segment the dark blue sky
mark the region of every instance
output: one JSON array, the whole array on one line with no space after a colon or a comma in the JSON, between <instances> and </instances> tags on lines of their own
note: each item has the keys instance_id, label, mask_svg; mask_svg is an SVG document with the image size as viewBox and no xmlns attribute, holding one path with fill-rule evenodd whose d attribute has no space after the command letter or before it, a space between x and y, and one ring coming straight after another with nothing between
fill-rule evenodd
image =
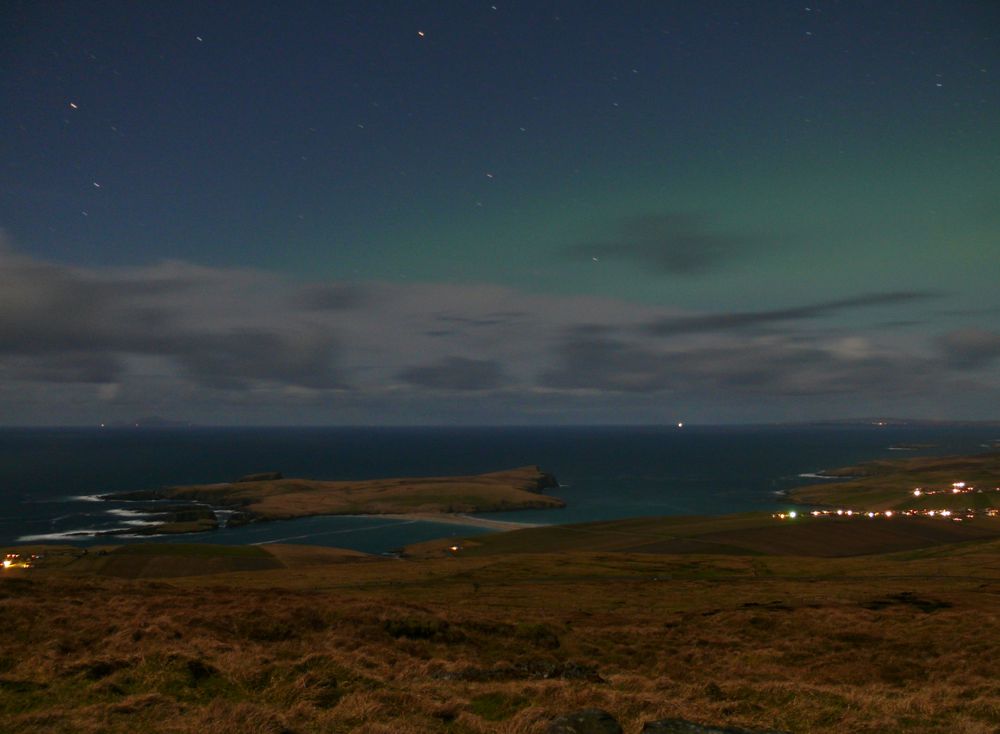
<instances>
[{"instance_id":1,"label":"dark blue sky","mask_svg":"<svg viewBox=\"0 0 1000 734\"><path fill-rule=\"evenodd\" d=\"M717 2L216 3L6 3L0 14L0 228L0 423L92 423L154 413L203 422L243 423L634 422L791 420L891 413L940 418L994 418L998 402L1000 225L1000 7L995 2Z\"/></svg>"}]
</instances>

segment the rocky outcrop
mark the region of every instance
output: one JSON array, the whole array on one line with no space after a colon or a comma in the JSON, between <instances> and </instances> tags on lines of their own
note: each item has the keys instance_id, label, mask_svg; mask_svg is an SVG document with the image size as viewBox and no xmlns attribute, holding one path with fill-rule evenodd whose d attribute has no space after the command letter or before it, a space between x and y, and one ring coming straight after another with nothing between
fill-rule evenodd
<instances>
[{"instance_id":1,"label":"rocky outcrop","mask_svg":"<svg viewBox=\"0 0 1000 734\"><path fill-rule=\"evenodd\" d=\"M537 481L536 487L536 491L542 491L551 488L559 488L559 483L554 474L547 472L543 472L536 467L541 474Z\"/></svg>"},{"instance_id":2,"label":"rocky outcrop","mask_svg":"<svg viewBox=\"0 0 1000 734\"><path fill-rule=\"evenodd\" d=\"M139 490L137 491L130 491L113 493L98 495L99 499L110 501L154 501L166 499L166 495L160 491L154 490Z\"/></svg>"},{"instance_id":3,"label":"rocky outcrop","mask_svg":"<svg viewBox=\"0 0 1000 734\"><path fill-rule=\"evenodd\" d=\"M617 721L608 713L599 709L586 709L558 717L552 721L546 734L623 734L623 730Z\"/></svg>"},{"instance_id":4,"label":"rocky outcrop","mask_svg":"<svg viewBox=\"0 0 1000 734\"><path fill-rule=\"evenodd\" d=\"M719 727L708 725L703 725L679 718L668 718L645 723L641 731L644 734L788 734L774 730L749 729L738 727Z\"/></svg>"},{"instance_id":5,"label":"rocky outcrop","mask_svg":"<svg viewBox=\"0 0 1000 734\"><path fill-rule=\"evenodd\" d=\"M586 709L563 715L553 719L546 734L622 734L622 727L608 712L598 709ZM646 722L641 730L645 734L789 734L775 730L748 729L737 727L721 727L700 724L679 718L666 718L654 721Z\"/></svg>"},{"instance_id":6,"label":"rocky outcrop","mask_svg":"<svg viewBox=\"0 0 1000 734\"><path fill-rule=\"evenodd\" d=\"M212 508L201 505L181 504L174 505L157 505L149 507L150 517L154 518L157 524L149 525L142 525L99 532L98 535L106 536L125 535L154 535L202 532L216 529L218 525L218 520Z\"/></svg>"},{"instance_id":7,"label":"rocky outcrop","mask_svg":"<svg viewBox=\"0 0 1000 734\"><path fill-rule=\"evenodd\" d=\"M244 526L256 520L256 518L249 512L233 510L226 520L225 526L231 528Z\"/></svg>"}]
</instances>

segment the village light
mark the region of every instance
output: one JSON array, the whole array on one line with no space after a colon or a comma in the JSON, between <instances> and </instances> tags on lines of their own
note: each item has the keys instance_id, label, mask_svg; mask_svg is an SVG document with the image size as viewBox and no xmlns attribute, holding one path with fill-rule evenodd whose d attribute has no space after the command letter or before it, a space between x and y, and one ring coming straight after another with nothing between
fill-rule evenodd
<instances>
[{"instance_id":1,"label":"village light","mask_svg":"<svg viewBox=\"0 0 1000 734\"><path fill-rule=\"evenodd\" d=\"M913 508L896 510L885 509L880 511L839 509L812 510L808 513L815 517L824 517L833 515L850 517L857 516L865 516L869 518L881 517L890 518L898 515L910 517L915 516L949 518L960 523L964 518L955 515L955 511L948 509L917 509ZM992 507L981 510L970 508L957 511L967 519L973 519L979 514L993 518L1000 517L1000 508ZM982 493L982 489L978 490L964 482L953 482L952 487L952 493L962 493L976 491ZM912 495L917 497L934 495L947 492L947 489L933 490L925 490L919 487L912 490ZM773 513L772 517L782 520L789 519L795 519L798 515L797 511L791 510L787 512ZM1000 491L1000 486L995 490Z\"/></svg>"}]
</instances>

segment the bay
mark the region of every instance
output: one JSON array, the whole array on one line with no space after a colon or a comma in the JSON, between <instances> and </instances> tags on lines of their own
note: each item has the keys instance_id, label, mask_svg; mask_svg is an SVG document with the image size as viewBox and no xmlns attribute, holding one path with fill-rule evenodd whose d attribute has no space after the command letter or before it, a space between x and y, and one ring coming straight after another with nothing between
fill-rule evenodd
<instances>
[{"instance_id":1,"label":"bay","mask_svg":"<svg viewBox=\"0 0 1000 734\"><path fill-rule=\"evenodd\" d=\"M490 513L490 517L542 525L641 516L718 514L787 508L782 493L795 486L822 480L803 475L874 458L897 458L917 453L899 448L909 444L932 444L918 453L937 455L982 452L1000 433L996 427L978 426L859 426L677 427L369 428L0 429L0 544L68 542L85 545L130 542L204 542L234 544L282 542L336 546L377 553L391 552L407 544L438 537L467 536L490 532L482 528L371 517L312 517L172 537L96 535L102 531L135 529L150 520L129 503L95 501L95 494L229 480L256 471L281 471L285 476L321 479L368 479L384 477L472 474L534 464L557 475L562 487L551 491L569 503L565 509Z\"/></svg>"}]
</instances>

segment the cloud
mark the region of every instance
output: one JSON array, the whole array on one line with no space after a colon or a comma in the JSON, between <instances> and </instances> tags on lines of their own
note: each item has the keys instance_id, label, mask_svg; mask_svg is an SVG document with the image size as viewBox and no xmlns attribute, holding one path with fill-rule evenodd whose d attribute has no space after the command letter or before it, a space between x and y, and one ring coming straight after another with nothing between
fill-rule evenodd
<instances>
[{"instance_id":1,"label":"cloud","mask_svg":"<svg viewBox=\"0 0 1000 734\"><path fill-rule=\"evenodd\" d=\"M156 389L187 395L199 387L215 391L209 399L221 399L217 392L254 390L287 396L287 390L354 390L370 394L394 390L401 375L412 389L492 389L507 380L522 382L540 364L546 343L559 331L582 317L611 324L651 319L655 310L606 299L531 295L492 285L316 282L304 285L271 273L238 268L209 268L181 262L164 262L138 268L82 268L47 262L0 248L0 377L18 382L99 384L122 383L123 396L131 385L156 383ZM513 361L520 366L512 373L498 366Z\"/></svg>"},{"instance_id":2,"label":"cloud","mask_svg":"<svg viewBox=\"0 0 1000 734\"><path fill-rule=\"evenodd\" d=\"M119 420L152 413L205 422L278 421L332 422L419 421L449 414L487 423L500 416L585 417L591 408L613 421L616 407L655 416L654 404L665 396L694 405L736 406L756 416L780 399L805 405L867 405L886 396L925 397L951 388L954 394L984 395L997 388L987 375L966 368L989 365L1000 353L997 332L971 329L951 333L928 345L912 330L859 331L842 325L835 331L808 329L808 320L848 310L917 303L934 295L913 290L850 297L789 308L723 314L683 313L666 307L591 296L531 293L489 284L318 281L306 284L271 273L241 268L208 268L182 262L164 262L137 268L85 268L49 263L0 247L0 415L6 421ZM784 323L780 331L763 327Z\"/></svg>"},{"instance_id":3,"label":"cloud","mask_svg":"<svg viewBox=\"0 0 1000 734\"><path fill-rule=\"evenodd\" d=\"M498 362L491 360L472 359L459 357L448 357L433 364L408 368L400 374L401 378L412 385L437 390L448 390L469 391L488 390L500 387L503 383L503 370Z\"/></svg>"},{"instance_id":4,"label":"cloud","mask_svg":"<svg viewBox=\"0 0 1000 734\"><path fill-rule=\"evenodd\" d=\"M258 382L265 382L319 389L342 388L345 384L335 368L335 341L332 336L322 333L289 335L255 329L246 329L195 337L185 336L170 351L197 383L220 389L244 389Z\"/></svg>"},{"instance_id":5,"label":"cloud","mask_svg":"<svg viewBox=\"0 0 1000 734\"><path fill-rule=\"evenodd\" d=\"M120 361L114 355L67 351L48 355L29 355L25 354L7 355L0 361L0 373L5 379L15 381L31 381L47 383L92 383L97 384L113 382L120 373L121 369Z\"/></svg>"},{"instance_id":6,"label":"cloud","mask_svg":"<svg viewBox=\"0 0 1000 734\"><path fill-rule=\"evenodd\" d=\"M624 261L659 273L675 275L699 275L724 267L732 262L761 251L767 243L761 236L730 234L713 231L703 218L692 214L675 213L632 217L619 221L616 234L609 239L576 243L565 250L574 259L587 260L593 258Z\"/></svg>"},{"instance_id":7,"label":"cloud","mask_svg":"<svg viewBox=\"0 0 1000 734\"><path fill-rule=\"evenodd\" d=\"M472 317L464 315L444 314L437 314L436 321L458 328L470 328L491 327L501 325L508 325L519 322L526 314L517 311L488 313L478 317Z\"/></svg>"},{"instance_id":8,"label":"cloud","mask_svg":"<svg viewBox=\"0 0 1000 734\"><path fill-rule=\"evenodd\" d=\"M660 319L647 325L646 332L659 336L667 336L729 330L748 329L783 322L830 316L843 310L910 303L940 297L936 293L909 291L871 294L782 309L710 314Z\"/></svg>"},{"instance_id":9,"label":"cloud","mask_svg":"<svg viewBox=\"0 0 1000 734\"><path fill-rule=\"evenodd\" d=\"M227 389L243 388L257 382L273 382L314 387L334 387L342 384L335 371L336 339L331 330L281 306L280 297L284 290L269 277L247 271L206 269L181 263L165 263L141 269L85 269L49 264L6 251L0 251L0 370L9 379L43 382L112 382L124 376L129 356L157 357L174 361L198 384Z\"/></svg>"},{"instance_id":10,"label":"cloud","mask_svg":"<svg viewBox=\"0 0 1000 734\"><path fill-rule=\"evenodd\" d=\"M1000 333L974 328L968 328L951 332L940 338L938 344L943 353L945 359L956 367L962 369L975 369L989 365L1000 357Z\"/></svg>"},{"instance_id":11,"label":"cloud","mask_svg":"<svg viewBox=\"0 0 1000 734\"><path fill-rule=\"evenodd\" d=\"M303 286L293 295L291 301L292 305L308 310L319 311L350 309L358 308L364 304L367 294L363 288L355 284L345 283L319 283Z\"/></svg>"},{"instance_id":12,"label":"cloud","mask_svg":"<svg viewBox=\"0 0 1000 734\"><path fill-rule=\"evenodd\" d=\"M840 394L858 395L874 390L917 391L937 372L930 363L922 364L923 370L915 370L913 360L882 352L860 339L837 340L823 345L805 344L794 338L774 337L720 341L676 349L667 349L605 336L588 336L576 333L560 346L556 365L541 376L541 382L548 387L565 389L651 393L666 392L690 395L727 395L750 394L778 396Z\"/></svg>"}]
</instances>

